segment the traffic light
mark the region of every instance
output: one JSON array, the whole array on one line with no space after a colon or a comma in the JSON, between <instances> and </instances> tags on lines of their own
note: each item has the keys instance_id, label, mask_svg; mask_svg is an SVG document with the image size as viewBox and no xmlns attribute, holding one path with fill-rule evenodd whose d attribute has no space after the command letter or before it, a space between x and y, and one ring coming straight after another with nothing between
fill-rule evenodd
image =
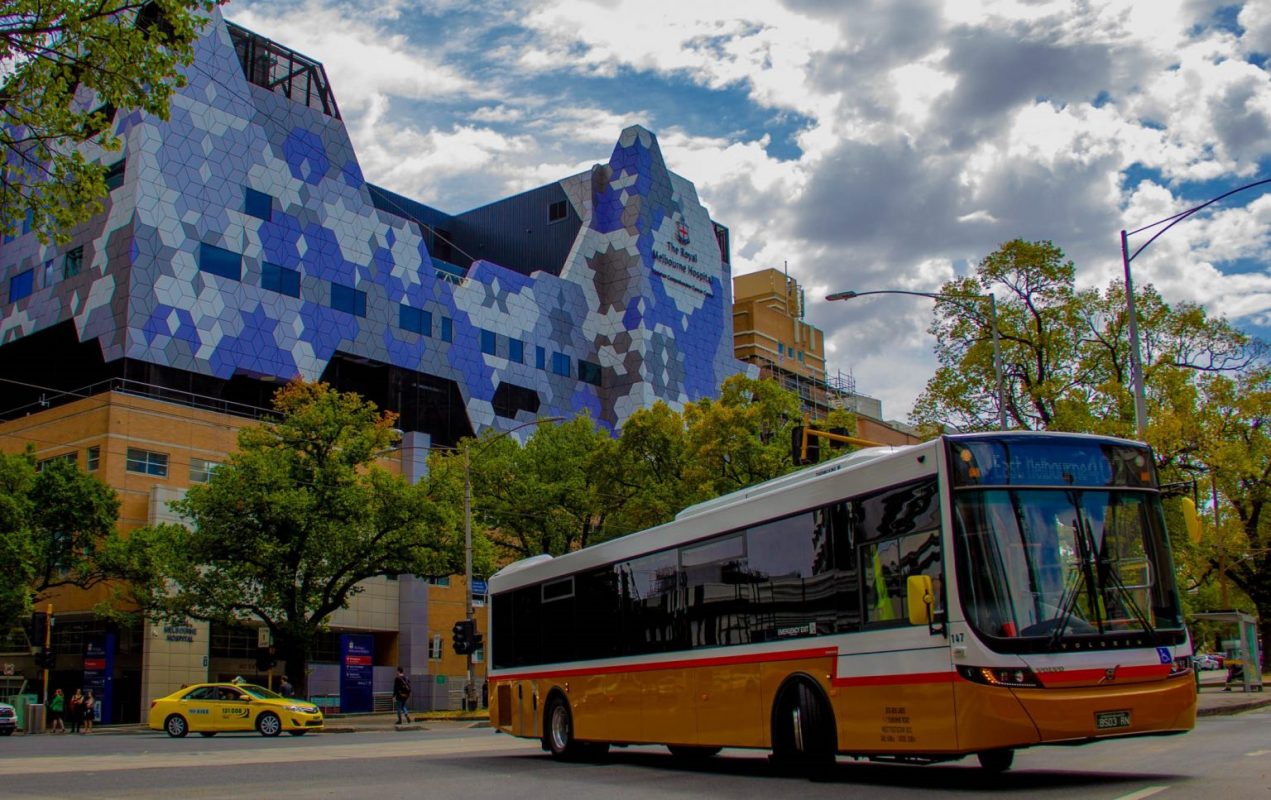
<instances>
[{"instance_id":1,"label":"traffic light","mask_svg":"<svg viewBox=\"0 0 1271 800\"><path fill-rule=\"evenodd\" d=\"M819 459L819 450L820 444L818 438L814 435L809 435L809 430L803 425L792 427L792 461L797 466L816 463Z\"/></svg>"},{"instance_id":2,"label":"traffic light","mask_svg":"<svg viewBox=\"0 0 1271 800\"><path fill-rule=\"evenodd\" d=\"M483 647L483 635L478 631L476 631L474 626L474 630L471 638L472 652L475 652Z\"/></svg>"},{"instance_id":3,"label":"traffic light","mask_svg":"<svg viewBox=\"0 0 1271 800\"><path fill-rule=\"evenodd\" d=\"M256 664L258 671L265 672L271 669L277 664L276 655L276 651L274 646L257 647Z\"/></svg>"},{"instance_id":4,"label":"traffic light","mask_svg":"<svg viewBox=\"0 0 1271 800\"><path fill-rule=\"evenodd\" d=\"M452 629L452 646L455 653L461 655L467 655L473 652L475 648L475 621L470 619L456 621Z\"/></svg>"},{"instance_id":5,"label":"traffic light","mask_svg":"<svg viewBox=\"0 0 1271 800\"><path fill-rule=\"evenodd\" d=\"M53 651L42 648L34 654L35 665L39 668L51 670L55 668L56 660L56 655Z\"/></svg>"}]
</instances>

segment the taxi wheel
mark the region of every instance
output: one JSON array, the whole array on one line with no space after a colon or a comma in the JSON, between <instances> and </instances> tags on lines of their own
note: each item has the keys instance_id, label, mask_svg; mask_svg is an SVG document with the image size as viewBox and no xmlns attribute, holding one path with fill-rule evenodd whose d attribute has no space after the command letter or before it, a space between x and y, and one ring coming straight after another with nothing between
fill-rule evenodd
<instances>
[{"instance_id":1,"label":"taxi wheel","mask_svg":"<svg viewBox=\"0 0 1271 800\"><path fill-rule=\"evenodd\" d=\"M256 727L257 731L263 736L270 737L277 737L282 731L282 726L280 718L276 715L272 713L264 713L257 718Z\"/></svg>"},{"instance_id":2,"label":"taxi wheel","mask_svg":"<svg viewBox=\"0 0 1271 800\"><path fill-rule=\"evenodd\" d=\"M188 724L184 717L177 714L172 714L165 720L164 727L169 736L175 738L185 737L189 731Z\"/></svg>"}]
</instances>

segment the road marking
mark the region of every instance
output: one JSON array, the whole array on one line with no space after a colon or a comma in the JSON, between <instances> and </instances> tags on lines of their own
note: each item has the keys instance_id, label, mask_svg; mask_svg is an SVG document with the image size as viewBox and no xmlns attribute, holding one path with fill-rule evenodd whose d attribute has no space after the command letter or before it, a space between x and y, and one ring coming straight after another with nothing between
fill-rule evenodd
<instances>
[{"instance_id":1,"label":"road marking","mask_svg":"<svg viewBox=\"0 0 1271 800\"><path fill-rule=\"evenodd\" d=\"M1256 757L1271 754L1271 750L1259 750L1244 754L1247 757Z\"/></svg>"},{"instance_id":2,"label":"road marking","mask_svg":"<svg viewBox=\"0 0 1271 800\"><path fill-rule=\"evenodd\" d=\"M1141 800L1155 795L1166 790L1171 787L1165 786L1151 786L1138 791L1115 798L1114 800Z\"/></svg>"},{"instance_id":3,"label":"road marking","mask_svg":"<svg viewBox=\"0 0 1271 800\"><path fill-rule=\"evenodd\" d=\"M27 757L0 760L0 776L15 775L61 773L70 770L80 772L191 768L236 765L277 764L280 759L291 762L357 759L391 758L409 756L439 756L504 751L510 753L540 750L537 740L524 740L492 736L488 738L471 738L367 744L352 744L280 749L266 747L240 751L214 751L203 747L198 750L173 753L114 754L98 756L69 755Z\"/></svg>"}]
</instances>

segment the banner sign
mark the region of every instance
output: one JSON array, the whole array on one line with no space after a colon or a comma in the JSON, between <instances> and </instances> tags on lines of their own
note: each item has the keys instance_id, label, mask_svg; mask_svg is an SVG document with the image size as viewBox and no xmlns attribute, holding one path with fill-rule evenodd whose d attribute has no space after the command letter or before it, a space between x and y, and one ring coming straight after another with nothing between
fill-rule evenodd
<instances>
[{"instance_id":1,"label":"banner sign","mask_svg":"<svg viewBox=\"0 0 1271 800\"><path fill-rule=\"evenodd\" d=\"M340 634L340 656L341 660L340 683L340 713L370 713L373 709L373 658L374 640L371 634Z\"/></svg>"},{"instance_id":2,"label":"banner sign","mask_svg":"<svg viewBox=\"0 0 1271 800\"><path fill-rule=\"evenodd\" d=\"M113 722L112 704L114 660L116 645L116 634L109 633L102 635L90 636L86 642L83 663L83 687L86 691L91 690L94 698L93 718L96 722L107 724Z\"/></svg>"}]
</instances>

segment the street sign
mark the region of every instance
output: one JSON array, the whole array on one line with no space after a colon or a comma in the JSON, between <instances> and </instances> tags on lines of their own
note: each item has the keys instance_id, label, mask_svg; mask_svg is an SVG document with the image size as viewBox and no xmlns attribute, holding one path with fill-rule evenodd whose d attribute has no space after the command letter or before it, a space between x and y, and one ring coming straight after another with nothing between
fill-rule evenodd
<instances>
[{"instance_id":1,"label":"street sign","mask_svg":"<svg viewBox=\"0 0 1271 800\"><path fill-rule=\"evenodd\" d=\"M271 632L267 626L261 626L258 630L258 648L266 648L273 644Z\"/></svg>"},{"instance_id":2,"label":"street sign","mask_svg":"<svg viewBox=\"0 0 1271 800\"><path fill-rule=\"evenodd\" d=\"M5 663L3 666L3 676L13 676L15 671L15 665L11 663Z\"/></svg>"},{"instance_id":3,"label":"street sign","mask_svg":"<svg viewBox=\"0 0 1271 800\"><path fill-rule=\"evenodd\" d=\"M487 582L483 579L474 579L472 583L472 592L475 598L484 598L488 592Z\"/></svg>"}]
</instances>

